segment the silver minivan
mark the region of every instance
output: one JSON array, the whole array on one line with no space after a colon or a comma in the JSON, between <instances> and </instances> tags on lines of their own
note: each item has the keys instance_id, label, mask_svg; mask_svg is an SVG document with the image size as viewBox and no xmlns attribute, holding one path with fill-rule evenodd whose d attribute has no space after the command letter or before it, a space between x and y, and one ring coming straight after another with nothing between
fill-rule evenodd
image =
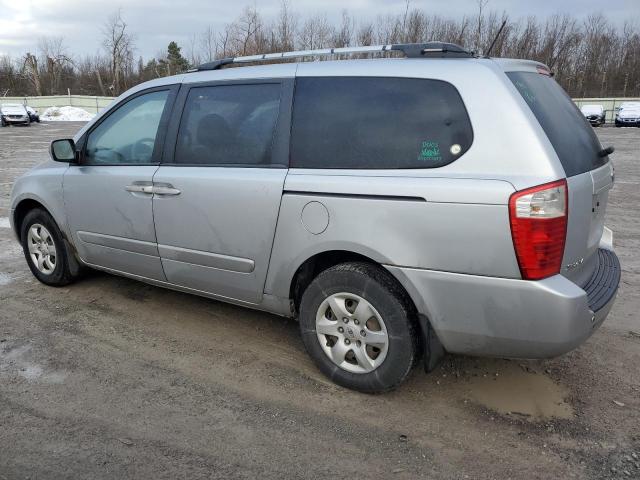
<instances>
[{"instance_id":1,"label":"silver minivan","mask_svg":"<svg viewBox=\"0 0 640 480\"><path fill-rule=\"evenodd\" d=\"M389 390L400 384L420 358L429 371L445 353L541 359L563 354L584 342L605 319L615 298L621 269L612 247L612 233L604 225L608 194L615 178L609 148L603 148L587 122L543 64L531 61L477 57L452 44L431 43L284 53L225 59L200 66L197 71L144 83L123 94L71 139L53 141L50 160L17 179L12 192L11 221L32 272L42 283L55 286L69 284L87 266L157 285L298 319L304 345L320 370L338 384L368 393ZM390 53L404 57L291 63L276 60L368 53L386 57ZM229 68L225 65L266 62L270 64Z\"/></svg>"}]
</instances>

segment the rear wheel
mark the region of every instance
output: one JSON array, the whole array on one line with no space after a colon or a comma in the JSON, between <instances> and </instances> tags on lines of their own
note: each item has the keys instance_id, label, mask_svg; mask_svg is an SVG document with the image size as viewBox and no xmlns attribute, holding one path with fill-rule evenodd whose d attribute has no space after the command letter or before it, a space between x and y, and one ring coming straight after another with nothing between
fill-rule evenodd
<instances>
[{"instance_id":1,"label":"rear wheel","mask_svg":"<svg viewBox=\"0 0 640 480\"><path fill-rule=\"evenodd\" d=\"M64 286L75 280L70 270L69 257L61 232L50 214L41 209L34 209L27 213L22 223L21 230L21 240L26 260L31 271L36 278L43 283L53 286Z\"/></svg>"},{"instance_id":2,"label":"rear wheel","mask_svg":"<svg viewBox=\"0 0 640 480\"><path fill-rule=\"evenodd\" d=\"M391 275L380 267L365 263L344 263L325 270L312 281L302 296L299 319L303 341L308 352L322 372L339 385L363 392L374 393L390 390L397 386L406 378L415 362L418 354L418 327L414 309L406 294Z\"/></svg>"}]
</instances>

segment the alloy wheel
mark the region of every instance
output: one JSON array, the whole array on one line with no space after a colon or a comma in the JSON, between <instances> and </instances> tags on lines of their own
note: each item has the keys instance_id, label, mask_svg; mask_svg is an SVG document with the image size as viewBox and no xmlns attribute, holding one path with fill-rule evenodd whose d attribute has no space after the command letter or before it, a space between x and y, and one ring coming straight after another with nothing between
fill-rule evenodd
<instances>
[{"instance_id":1,"label":"alloy wheel","mask_svg":"<svg viewBox=\"0 0 640 480\"><path fill-rule=\"evenodd\" d=\"M351 293L341 292L329 296L321 304L316 315L316 331L318 340L324 352L331 361L344 370L354 373L370 373L383 363L388 351L389 339L386 327L382 318L375 308L366 299Z\"/></svg>"},{"instance_id":2,"label":"alloy wheel","mask_svg":"<svg viewBox=\"0 0 640 480\"><path fill-rule=\"evenodd\" d=\"M57 254L55 244L49 231L42 224L33 224L29 229L27 237L27 241L30 258L38 271L46 275L52 274L56 266Z\"/></svg>"}]
</instances>

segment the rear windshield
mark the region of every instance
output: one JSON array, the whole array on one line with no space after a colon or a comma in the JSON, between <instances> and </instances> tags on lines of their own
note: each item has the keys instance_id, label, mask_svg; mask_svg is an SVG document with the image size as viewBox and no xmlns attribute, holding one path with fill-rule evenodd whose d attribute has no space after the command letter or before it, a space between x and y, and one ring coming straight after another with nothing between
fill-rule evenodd
<instances>
[{"instance_id":1,"label":"rear windshield","mask_svg":"<svg viewBox=\"0 0 640 480\"><path fill-rule=\"evenodd\" d=\"M531 72L507 72L508 76L529 106L545 132L557 154L568 178L594 169L606 163L607 157L601 158L598 154L602 147L592 128L570 98L558 84L549 76Z\"/></svg>"}]
</instances>

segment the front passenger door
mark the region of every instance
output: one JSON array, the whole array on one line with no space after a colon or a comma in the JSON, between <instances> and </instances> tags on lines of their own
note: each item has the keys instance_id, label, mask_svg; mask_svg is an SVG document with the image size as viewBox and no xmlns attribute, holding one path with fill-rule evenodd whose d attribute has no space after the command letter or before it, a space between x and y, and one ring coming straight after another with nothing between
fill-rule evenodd
<instances>
[{"instance_id":1,"label":"front passenger door","mask_svg":"<svg viewBox=\"0 0 640 480\"><path fill-rule=\"evenodd\" d=\"M71 165L64 175L63 186L66 215L75 245L81 258L91 265L156 280L165 280L158 253L153 219L151 186L154 174L158 168L168 115L177 87L165 86L135 94L125 100L89 130L79 142L81 152L79 164Z\"/></svg>"}]
</instances>

